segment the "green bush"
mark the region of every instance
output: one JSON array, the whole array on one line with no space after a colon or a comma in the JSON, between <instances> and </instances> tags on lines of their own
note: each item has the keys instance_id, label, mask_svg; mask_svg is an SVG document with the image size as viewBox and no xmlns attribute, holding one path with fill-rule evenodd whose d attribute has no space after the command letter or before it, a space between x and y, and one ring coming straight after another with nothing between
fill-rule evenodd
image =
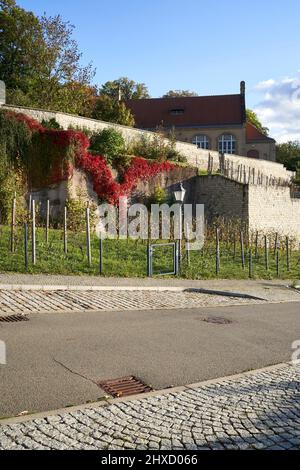
<instances>
[{"instance_id":1,"label":"green bush","mask_svg":"<svg viewBox=\"0 0 300 470\"><path fill-rule=\"evenodd\" d=\"M10 119L7 112L0 110L0 144L2 147L2 153L5 152L8 162L13 166L17 159L25 164L27 163L28 152L31 142L31 133L24 123L19 121L15 119Z\"/></svg>"},{"instance_id":2,"label":"green bush","mask_svg":"<svg viewBox=\"0 0 300 470\"><path fill-rule=\"evenodd\" d=\"M79 194L77 199L70 199L66 201L67 213L67 221L68 229L75 232L80 232L85 231L86 227L85 214L85 210L87 206L87 202L85 199L83 194ZM94 229L96 221L96 217L95 213L96 207L93 203L90 207L90 221L91 229Z\"/></svg>"},{"instance_id":3,"label":"green bush","mask_svg":"<svg viewBox=\"0 0 300 470\"><path fill-rule=\"evenodd\" d=\"M42 126L47 129L54 129L61 130L62 128L58 122L57 122L55 118L52 118L48 120L42 120Z\"/></svg>"},{"instance_id":4,"label":"green bush","mask_svg":"<svg viewBox=\"0 0 300 470\"><path fill-rule=\"evenodd\" d=\"M294 181L293 181L295 185L299 187L300 189L300 161L297 165L296 171L296 175Z\"/></svg>"},{"instance_id":5,"label":"green bush","mask_svg":"<svg viewBox=\"0 0 300 470\"><path fill-rule=\"evenodd\" d=\"M107 128L102 131L92 136L90 142L91 142L90 149L95 152L105 157L109 164L113 165L114 161L121 155L125 154L125 142L122 134L113 128Z\"/></svg>"},{"instance_id":6,"label":"green bush","mask_svg":"<svg viewBox=\"0 0 300 470\"><path fill-rule=\"evenodd\" d=\"M0 223L5 224L10 223L11 219L12 203L15 193L17 196L17 206L16 221L18 224L24 221L25 211L25 203L23 195L25 191L24 183L22 173L17 169L13 169L8 162L2 146L0 146Z\"/></svg>"},{"instance_id":7,"label":"green bush","mask_svg":"<svg viewBox=\"0 0 300 470\"><path fill-rule=\"evenodd\" d=\"M180 162L185 163L187 159L179 153L176 149L176 142L171 139L167 140L163 134L159 132L153 134L151 137L144 133L140 136L140 138L132 142L128 150L128 153L148 159L159 161L164 161L168 160L176 162Z\"/></svg>"},{"instance_id":8,"label":"green bush","mask_svg":"<svg viewBox=\"0 0 300 470\"><path fill-rule=\"evenodd\" d=\"M163 204L168 202L168 198L166 190L159 185L157 185L154 189L153 193L152 194L149 199L149 204Z\"/></svg>"}]
</instances>

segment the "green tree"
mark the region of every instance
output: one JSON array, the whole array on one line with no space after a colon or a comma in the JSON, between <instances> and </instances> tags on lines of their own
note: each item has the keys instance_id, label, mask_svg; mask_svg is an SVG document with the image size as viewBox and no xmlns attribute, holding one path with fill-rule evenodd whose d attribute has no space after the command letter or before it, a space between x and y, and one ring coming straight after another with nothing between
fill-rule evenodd
<instances>
[{"instance_id":1,"label":"green tree","mask_svg":"<svg viewBox=\"0 0 300 470\"><path fill-rule=\"evenodd\" d=\"M255 127L265 135L268 136L269 132L269 130L268 128L263 126L257 115L253 110L249 109L246 110L246 115L247 121L254 125Z\"/></svg>"},{"instance_id":2,"label":"green tree","mask_svg":"<svg viewBox=\"0 0 300 470\"><path fill-rule=\"evenodd\" d=\"M169 98L184 97L194 97L199 96L196 92L189 90L169 90L169 91L161 97L165 98Z\"/></svg>"},{"instance_id":3,"label":"green tree","mask_svg":"<svg viewBox=\"0 0 300 470\"><path fill-rule=\"evenodd\" d=\"M28 12L17 6L14 0L0 0L0 76L5 81L7 89L7 99L9 103L14 104L41 107L47 109L87 115L91 114L96 94L96 90L91 84L95 72L91 64L85 66L81 66L82 55L79 51L77 42L72 38L74 27L68 22L64 22L59 14L53 17L36 17L32 12Z\"/></svg>"},{"instance_id":4,"label":"green tree","mask_svg":"<svg viewBox=\"0 0 300 470\"><path fill-rule=\"evenodd\" d=\"M284 143L276 145L276 157L277 161L285 165L287 169L292 171L296 171L298 166L300 165L300 141L291 141Z\"/></svg>"},{"instance_id":5,"label":"green tree","mask_svg":"<svg viewBox=\"0 0 300 470\"><path fill-rule=\"evenodd\" d=\"M1 79L5 81L8 90L19 90L20 93L27 94L37 73L39 57L44 55L46 46L43 39L43 35L42 26L38 18L31 12L27 12L23 9L18 7L14 0L0 0L0 73Z\"/></svg>"},{"instance_id":6,"label":"green tree","mask_svg":"<svg viewBox=\"0 0 300 470\"><path fill-rule=\"evenodd\" d=\"M59 14L53 17L47 17L43 15L40 20L43 33L43 37L46 47L43 55L40 59L39 67L40 73L36 76L35 85L36 92L46 107L52 107L70 112L76 112L80 113L83 101L85 100L85 94L91 94L90 85L95 73L91 64L84 66L80 65L82 55L79 51L77 42L72 37L74 26L68 22L64 22Z\"/></svg>"},{"instance_id":7,"label":"green tree","mask_svg":"<svg viewBox=\"0 0 300 470\"><path fill-rule=\"evenodd\" d=\"M126 108L125 104L105 95L97 98L97 100L92 113L93 118L105 121L128 126L134 126L134 118L130 110Z\"/></svg>"},{"instance_id":8,"label":"green tree","mask_svg":"<svg viewBox=\"0 0 300 470\"><path fill-rule=\"evenodd\" d=\"M144 83L138 83L125 77L122 77L116 80L106 82L100 89L100 96L107 96L112 99L119 100L119 98L123 100L134 99L150 98L149 94L148 89Z\"/></svg>"}]
</instances>

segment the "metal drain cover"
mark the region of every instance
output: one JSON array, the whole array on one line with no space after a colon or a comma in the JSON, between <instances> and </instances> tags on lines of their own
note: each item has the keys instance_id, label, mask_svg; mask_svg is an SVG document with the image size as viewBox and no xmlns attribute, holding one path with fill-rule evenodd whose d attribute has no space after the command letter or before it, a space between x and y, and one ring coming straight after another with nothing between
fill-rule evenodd
<instances>
[{"instance_id":1,"label":"metal drain cover","mask_svg":"<svg viewBox=\"0 0 300 470\"><path fill-rule=\"evenodd\" d=\"M0 322L13 322L28 321L29 319L27 316L23 315L19 314L21 315L14 315L0 316Z\"/></svg>"},{"instance_id":2,"label":"metal drain cover","mask_svg":"<svg viewBox=\"0 0 300 470\"><path fill-rule=\"evenodd\" d=\"M107 393L115 398L145 393L152 391L153 389L134 376L130 376L128 377L124 377L116 379L98 382L98 385Z\"/></svg>"},{"instance_id":3,"label":"metal drain cover","mask_svg":"<svg viewBox=\"0 0 300 470\"><path fill-rule=\"evenodd\" d=\"M221 324L226 325L231 324L234 322L231 320L227 319L223 317L206 317L208 318L204 318L202 321L209 323L216 324Z\"/></svg>"}]
</instances>

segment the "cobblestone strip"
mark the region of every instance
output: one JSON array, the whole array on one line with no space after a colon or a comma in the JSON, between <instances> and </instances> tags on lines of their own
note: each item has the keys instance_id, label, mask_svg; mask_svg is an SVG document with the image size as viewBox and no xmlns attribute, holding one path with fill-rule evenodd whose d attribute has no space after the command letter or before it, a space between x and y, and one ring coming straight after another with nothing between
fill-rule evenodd
<instances>
[{"instance_id":1,"label":"cobblestone strip","mask_svg":"<svg viewBox=\"0 0 300 470\"><path fill-rule=\"evenodd\" d=\"M50 291L6 291L0 290L0 315L16 313L50 312L53 311L57 312L72 311L101 310L109 311L126 310L172 309L179 308L191 308L209 306L263 303L263 301L213 295L193 292L125 291L120 292L116 291L86 291L82 292L66 290Z\"/></svg>"},{"instance_id":2,"label":"cobblestone strip","mask_svg":"<svg viewBox=\"0 0 300 470\"><path fill-rule=\"evenodd\" d=\"M268 369L206 384L187 387L183 391L152 395L145 398L120 401L112 404L59 414L20 423L0 426L0 449L186 449L190 450L203 449L300 449L300 365L294 366L286 364L281 367Z\"/></svg>"}]
</instances>

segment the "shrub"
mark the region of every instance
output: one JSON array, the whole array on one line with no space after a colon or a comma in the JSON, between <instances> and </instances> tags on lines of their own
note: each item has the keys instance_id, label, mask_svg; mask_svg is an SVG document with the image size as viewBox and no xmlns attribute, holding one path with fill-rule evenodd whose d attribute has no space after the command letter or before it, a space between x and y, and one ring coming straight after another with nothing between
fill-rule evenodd
<instances>
[{"instance_id":1,"label":"shrub","mask_svg":"<svg viewBox=\"0 0 300 470\"><path fill-rule=\"evenodd\" d=\"M149 199L149 204L163 204L167 202L168 200L167 194L165 189L158 185L154 188L154 190L152 194Z\"/></svg>"},{"instance_id":2,"label":"shrub","mask_svg":"<svg viewBox=\"0 0 300 470\"><path fill-rule=\"evenodd\" d=\"M86 228L85 214L85 210L87 206L87 202L82 194L78 194L76 199L71 199L66 201L67 213L67 219L68 229L72 231L77 232L84 231ZM95 211L97 206L93 205L90 208L90 220L91 228L94 228L96 220Z\"/></svg>"},{"instance_id":3,"label":"shrub","mask_svg":"<svg viewBox=\"0 0 300 470\"><path fill-rule=\"evenodd\" d=\"M113 164L114 159L120 155L124 154L125 150L125 142L123 137L121 133L116 130L112 128L107 128L99 133L95 134L91 137L90 144L90 148L92 151L104 156L109 164Z\"/></svg>"},{"instance_id":4,"label":"shrub","mask_svg":"<svg viewBox=\"0 0 300 470\"><path fill-rule=\"evenodd\" d=\"M293 182L299 189L300 187L300 161L297 165L296 171L296 175Z\"/></svg>"},{"instance_id":5,"label":"shrub","mask_svg":"<svg viewBox=\"0 0 300 470\"><path fill-rule=\"evenodd\" d=\"M177 162L186 162L186 158L181 155L176 149L176 142L171 140L172 139L167 140L163 134L158 132L150 136L144 133L140 136L141 137L130 144L129 148L129 152L136 155L152 160L163 161L169 160Z\"/></svg>"},{"instance_id":6,"label":"shrub","mask_svg":"<svg viewBox=\"0 0 300 470\"><path fill-rule=\"evenodd\" d=\"M13 165L16 159L20 160L25 163L26 163L28 152L31 142L31 130L30 126L31 124L30 120L27 116L21 115L22 118L10 112L0 110L0 144L2 147L2 157L5 152L7 160Z\"/></svg>"},{"instance_id":7,"label":"shrub","mask_svg":"<svg viewBox=\"0 0 300 470\"><path fill-rule=\"evenodd\" d=\"M89 138L93 135L93 132L91 130L84 126L77 126L69 125L68 128L68 130L73 130L77 132L81 132L81 133L85 134L86 137Z\"/></svg>"},{"instance_id":8,"label":"shrub","mask_svg":"<svg viewBox=\"0 0 300 470\"><path fill-rule=\"evenodd\" d=\"M52 118L48 120L42 120L42 126L46 129L52 129L61 130L62 128L58 122L57 122L55 118Z\"/></svg>"},{"instance_id":9,"label":"shrub","mask_svg":"<svg viewBox=\"0 0 300 470\"><path fill-rule=\"evenodd\" d=\"M15 194L18 196L16 220L19 224L24 218L24 214L25 202L23 196L25 190L25 186L22 173L19 168L12 168L8 161L7 157L2 145L0 145L0 223L3 224L9 223L11 219L12 202Z\"/></svg>"}]
</instances>

